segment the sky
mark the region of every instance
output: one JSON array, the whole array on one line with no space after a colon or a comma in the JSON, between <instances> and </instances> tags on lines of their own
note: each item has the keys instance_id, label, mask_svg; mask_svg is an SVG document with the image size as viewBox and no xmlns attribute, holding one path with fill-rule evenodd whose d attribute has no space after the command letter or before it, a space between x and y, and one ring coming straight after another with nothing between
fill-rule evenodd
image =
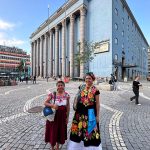
<instances>
[{"instance_id":1,"label":"sky","mask_svg":"<svg viewBox=\"0 0 150 150\"><path fill-rule=\"evenodd\" d=\"M48 10L49 10L49 15L51 15L60 7L65 3L65 0L0 0L0 45L13 46L20 48L30 53L31 48L30 41L30 36L48 17ZM149 44L150 44L150 21L149 16L150 0L126 0L129 6L139 25ZM49 5L49 9L48 9L48 5Z\"/></svg>"}]
</instances>

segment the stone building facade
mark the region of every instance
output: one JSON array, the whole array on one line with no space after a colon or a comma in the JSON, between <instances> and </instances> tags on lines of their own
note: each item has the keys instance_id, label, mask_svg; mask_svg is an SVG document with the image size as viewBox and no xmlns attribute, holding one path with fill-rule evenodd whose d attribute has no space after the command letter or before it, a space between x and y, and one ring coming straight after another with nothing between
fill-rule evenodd
<instances>
[{"instance_id":1,"label":"stone building facade","mask_svg":"<svg viewBox=\"0 0 150 150\"><path fill-rule=\"evenodd\" d=\"M147 60L148 56L147 52L148 48L148 44L141 30L128 5L125 0L69 0L52 15L42 24L39 27L36 31L32 33L30 37L31 41L32 65L32 75L43 77L49 76L51 77L60 75L64 76L77 77L83 77L85 72L87 71L87 67L88 65L88 70L94 72L96 76L105 77L109 77L111 73L114 73L120 81L126 77L129 79L135 78L133 77L138 74L145 78L148 72L148 64ZM80 64L80 66L76 66L74 60L75 55L78 51L77 42L84 43L84 41L92 42L96 43L94 59L87 64ZM85 52L84 46L80 51L81 54L84 50Z\"/></svg>"}]
</instances>

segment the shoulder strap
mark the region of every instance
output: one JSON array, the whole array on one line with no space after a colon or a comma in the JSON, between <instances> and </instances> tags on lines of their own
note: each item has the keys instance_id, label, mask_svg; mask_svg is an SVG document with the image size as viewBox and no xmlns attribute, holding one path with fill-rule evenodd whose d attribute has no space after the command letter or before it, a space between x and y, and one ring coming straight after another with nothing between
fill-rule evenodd
<instances>
[{"instance_id":1,"label":"shoulder strap","mask_svg":"<svg viewBox=\"0 0 150 150\"><path fill-rule=\"evenodd\" d=\"M56 91L53 92L54 96L54 103L55 105L56 95Z\"/></svg>"},{"instance_id":2,"label":"shoulder strap","mask_svg":"<svg viewBox=\"0 0 150 150\"><path fill-rule=\"evenodd\" d=\"M85 87L87 85L83 84L79 86L79 91L82 91Z\"/></svg>"}]
</instances>

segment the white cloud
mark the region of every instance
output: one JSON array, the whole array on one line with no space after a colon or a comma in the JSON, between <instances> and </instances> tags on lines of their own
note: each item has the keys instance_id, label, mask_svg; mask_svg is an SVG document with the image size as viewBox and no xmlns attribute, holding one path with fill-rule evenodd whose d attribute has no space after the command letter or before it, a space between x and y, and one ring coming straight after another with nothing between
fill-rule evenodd
<instances>
[{"instance_id":1,"label":"white cloud","mask_svg":"<svg viewBox=\"0 0 150 150\"><path fill-rule=\"evenodd\" d=\"M12 29L15 25L15 24L4 21L0 19L0 30L5 30Z\"/></svg>"},{"instance_id":2,"label":"white cloud","mask_svg":"<svg viewBox=\"0 0 150 150\"><path fill-rule=\"evenodd\" d=\"M19 46L20 46L24 44L25 42L22 40L21 40L14 38L9 38L4 34L6 33L0 32L0 45L12 46L16 46L14 47Z\"/></svg>"},{"instance_id":3,"label":"white cloud","mask_svg":"<svg viewBox=\"0 0 150 150\"><path fill-rule=\"evenodd\" d=\"M17 26L21 26L21 22L19 22L15 24L5 21L1 19L0 20L0 45L10 46L21 47L25 45L26 43L26 42L22 40L17 38L15 34L15 36L12 36L12 29L16 28Z\"/></svg>"}]
</instances>

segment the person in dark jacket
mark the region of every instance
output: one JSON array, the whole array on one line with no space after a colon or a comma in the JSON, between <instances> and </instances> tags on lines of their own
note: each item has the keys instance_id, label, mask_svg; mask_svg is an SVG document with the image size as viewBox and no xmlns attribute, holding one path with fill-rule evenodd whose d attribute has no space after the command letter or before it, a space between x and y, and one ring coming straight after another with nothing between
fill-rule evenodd
<instances>
[{"instance_id":1,"label":"person in dark jacket","mask_svg":"<svg viewBox=\"0 0 150 150\"><path fill-rule=\"evenodd\" d=\"M134 81L133 82L133 86L132 84L134 94L136 95L132 97L131 96L130 101L134 101L132 100L135 99L135 104L140 105L142 104L140 104L138 98L139 100L139 86L142 86L142 83L141 85L139 81L140 77L138 76L136 76Z\"/></svg>"},{"instance_id":2,"label":"person in dark jacket","mask_svg":"<svg viewBox=\"0 0 150 150\"><path fill-rule=\"evenodd\" d=\"M33 76L33 84L36 84L36 76Z\"/></svg>"}]
</instances>

